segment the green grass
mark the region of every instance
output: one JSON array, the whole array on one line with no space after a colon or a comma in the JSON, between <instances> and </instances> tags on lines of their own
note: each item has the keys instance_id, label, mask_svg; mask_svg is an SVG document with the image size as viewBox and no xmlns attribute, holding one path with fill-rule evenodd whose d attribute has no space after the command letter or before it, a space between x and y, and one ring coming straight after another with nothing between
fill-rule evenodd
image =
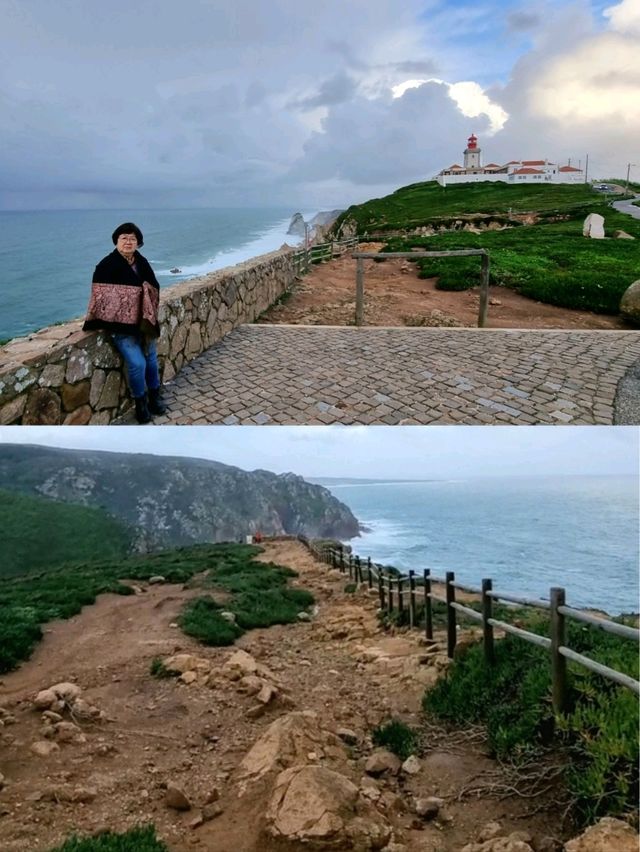
<instances>
[{"instance_id":1,"label":"green grass","mask_svg":"<svg viewBox=\"0 0 640 852\"><path fill-rule=\"evenodd\" d=\"M293 570L270 562L246 562L236 567L225 565L211 568L203 579L198 581L198 586L218 588L230 595L223 605L217 602L211 596L202 596L191 601L186 605L180 618L180 625L184 632L207 645L222 646L231 644L248 629L296 622L298 613L312 605L314 601L313 595L306 590L288 587L288 580L298 575ZM236 621L232 624L220 615L222 610L233 613Z\"/></svg>"},{"instance_id":2,"label":"green grass","mask_svg":"<svg viewBox=\"0 0 640 852\"><path fill-rule=\"evenodd\" d=\"M372 731L372 739L375 745L388 749L403 761L416 752L419 742L417 732L409 726L401 721L394 719L383 725L379 726Z\"/></svg>"},{"instance_id":3,"label":"green grass","mask_svg":"<svg viewBox=\"0 0 640 852\"><path fill-rule=\"evenodd\" d=\"M442 187L434 180L400 188L389 196L352 206L339 217L334 227L338 228L345 219L354 220L358 226L358 234L418 227L465 215L478 214L506 217L511 209L512 213L538 211L549 215L578 209L587 211L603 203L601 195L585 185L512 186L501 183L488 182Z\"/></svg>"},{"instance_id":4,"label":"green grass","mask_svg":"<svg viewBox=\"0 0 640 852\"><path fill-rule=\"evenodd\" d=\"M543 746L563 747L567 763L566 782L573 804L573 816L579 824L588 824L605 815L620 815L638 811L638 701L631 692L570 663L571 688L569 713L555 720L551 704L551 679L548 652L514 637L507 637L495 644L495 665L486 665L481 645L471 647L451 664L445 677L425 694L423 705L426 711L461 727L469 723L485 725L491 751L499 758L516 759L539 752ZM570 626L568 646L614 669L638 678L637 649L633 643L572 622ZM535 616L526 625L530 631L548 633L546 618Z\"/></svg>"},{"instance_id":5,"label":"green grass","mask_svg":"<svg viewBox=\"0 0 640 852\"><path fill-rule=\"evenodd\" d=\"M122 559L67 563L45 570L41 568L18 576L0 578L0 673L9 671L29 657L42 636L42 626L51 620L70 618L95 601L98 595L108 592L125 595L134 593L122 579L145 581L159 574L171 583L187 583L198 575L203 574L202 586L224 592L229 598L223 608L236 614L237 624L233 626L219 615L223 607L210 597L196 598L185 605L179 621L184 632L207 644L218 645L230 644L247 629L294 622L298 613L313 603L313 597L307 590L288 587L288 580L297 574L290 569L270 563L253 562L254 557L262 550L256 546L232 544L212 544L195 546Z\"/></svg>"},{"instance_id":6,"label":"green grass","mask_svg":"<svg viewBox=\"0 0 640 852\"><path fill-rule=\"evenodd\" d=\"M131 549L132 532L122 523L100 509L62 503L44 498L0 490L0 514L2 518L0 537L2 556L0 567L0 577L20 574L27 570L42 568L67 561L79 561L92 558L97 554L109 559L117 559L125 556Z\"/></svg>"},{"instance_id":7,"label":"green grass","mask_svg":"<svg viewBox=\"0 0 640 852\"><path fill-rule=\"evenodd\" d=\"M532 299L568 308L588 310L600 313L617 313L622 294L638 276L637 242L626 240L590 240L582 236L583 215L561 222L544 222L531 226L522 226L502 231L489 231L478 234L466 232L448 233L430 237L391 238L384 247L388 251L406 251L413 247L429 250L445 250L483 248L489 252L491 260L491 284L510 288ZM449 290L462 290L480 285L480 258L429 258L417 261L421 277L439 277L437 288ZM620 228L640 240L640 221L603 206L596 210L605 216L605 226L607 233Z\"/></svg>"},{"instance_id":8,"label":"green grass","mask_svg":"<svg viewBox=\"0 0 640 852\"><path fill-rule=\"evenodd\" d=\"M67 840L63 845L51 850L50 852L169 852L168 847L157 838L154 827L149 826L142 828L136 828L121 834L109 831L95 836L82 838L75 836Z\"/></svg>"},{"instance_id":9,"label":"green grass","mask_svg":"<svg viewBox=\"0 0 640 852\"><path fill-rule=\"evenodd\" d=\"M589 212L597 212L604 216L607 235L620 228L640 240L640 221L611 209L601 194L584 185L513 186L488 182L442 188L434 180L401 188L391 195L349 208L338 221L348 218L357 221L359 234L414 229L427 224L451 228L456 217L489 218L501 222L509 222L509 213L532 212L539 214L539 222L532 226L519 224L502 231L487 231L477 234L462 231L439 233L433 236L389 240L386 251L406 251L412 247L434 250L484 248L491 253L491 283L511 288L529 298L567 308L618 314L621 295L638 278L637 243L623 240L590 240L582 236L583 220ZM480 258L449 258L419 261L422 277L439 277L438 288L448 290L463 290L480 284Z\"/></svg>"}]
</instances>

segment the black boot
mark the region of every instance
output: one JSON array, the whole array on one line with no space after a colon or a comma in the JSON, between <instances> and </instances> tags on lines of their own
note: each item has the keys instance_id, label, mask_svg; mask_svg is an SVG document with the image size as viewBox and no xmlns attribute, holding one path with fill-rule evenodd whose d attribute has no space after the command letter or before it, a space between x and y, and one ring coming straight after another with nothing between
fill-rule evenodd
<instances>
[{"instance_id":1,"label":"black boot","mask_svg":"<svg viewBox=\"0 0 640 852\"><path fill-rule=\"evenodd\" d=\"M140 397L134 398L136 420L141 424L149 423L152 419L147 402L146 394Z\"/></svg>"},{"instance_id":2,"label":"black boot","mask_svg":"<svg viewBox=\"0 0 640 852\"><path fill-rule=\"evenodd\" d=\"M149 412L153 415L163 415L167 412L167 407L161 397L161 389L160 387L156 389L149 389L148 396L148 406Z\"/></svg>"}]
</instances>

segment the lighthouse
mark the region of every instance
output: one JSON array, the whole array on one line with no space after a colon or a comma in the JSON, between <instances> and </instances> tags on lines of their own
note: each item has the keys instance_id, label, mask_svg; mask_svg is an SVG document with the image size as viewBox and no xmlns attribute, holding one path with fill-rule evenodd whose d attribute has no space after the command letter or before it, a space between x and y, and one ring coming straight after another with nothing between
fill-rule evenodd
<instances>
[{"instance_id":1,"label":"lighthouse","mask_svg":"<svg viewBox=\"0 0 640 852\"><path fill-rule=\"evenodd\" d=\"M478 140L474 133L467 139L467 147L464 152L464 169L477 169L481 168L481 149L477 147Z\"/></svg>"}]
</instances>

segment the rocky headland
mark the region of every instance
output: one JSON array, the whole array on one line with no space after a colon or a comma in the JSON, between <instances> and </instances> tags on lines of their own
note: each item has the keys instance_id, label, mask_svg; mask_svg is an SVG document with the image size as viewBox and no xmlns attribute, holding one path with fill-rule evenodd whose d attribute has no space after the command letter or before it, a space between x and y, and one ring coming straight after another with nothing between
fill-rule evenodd
<instances>
[{"instance_id":1,"label":"rocky headland","mask_svg":"<svg viewBox=\"0 0 640 852\"><path fill-rule=\"evenodd\" d=\"M244 540L245 536L259 531L264 535L304 535L317 538L348 539L359 535L359 524L353 513L324 487L306 482L301 476L290 473L279 475L264 470L248 471L210 460L139 454L60 449L41 446L0 444L0 489L45 497L53 500L100 508L132 527L134 549L139 552L196 543Z\"/></svg>"}]
</instances>

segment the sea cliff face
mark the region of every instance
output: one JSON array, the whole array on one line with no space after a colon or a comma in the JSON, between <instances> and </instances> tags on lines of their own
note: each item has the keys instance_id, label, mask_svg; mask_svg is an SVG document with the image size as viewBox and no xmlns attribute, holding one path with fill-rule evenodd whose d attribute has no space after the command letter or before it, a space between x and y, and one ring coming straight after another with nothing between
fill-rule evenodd
<instances>
[{"instance_id":1,"label":"sea cliff face","mask_svg":"<svg viewBox=\"0 0 640 852\"><path fill-rule=\"evenodd\" d=\"M59 501L100 507L134 528L135 549L141 552L168 546L180 546L200 542L234 541L258 530L266 535L301 534L311 537L350 538L359 535L359 524L352 512L325 488L308 483L301 477L290 473L279 475L263 470L250 472L209 460L51 448L27 445L0 445L0 489L44 496Z\"/></svg>"}]
</instances>

